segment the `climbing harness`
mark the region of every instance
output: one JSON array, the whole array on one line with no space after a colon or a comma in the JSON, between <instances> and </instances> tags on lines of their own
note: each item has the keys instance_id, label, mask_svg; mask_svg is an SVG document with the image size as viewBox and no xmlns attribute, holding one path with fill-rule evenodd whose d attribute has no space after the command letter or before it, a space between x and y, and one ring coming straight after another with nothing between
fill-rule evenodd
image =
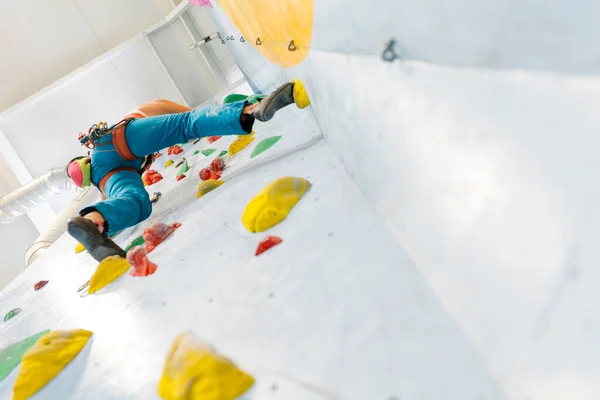
<instances>
[{"instance_id":1,"label":"climbing harness","mask_svg":"<svg viewBox=\"0 0 600 400\"><path fill-rule=\"evenodd\" d=\"M84 146L89 149L94 149L96 146L96 142L106 135L110 134L118 128L122 126L124 127L132 119L125 119L112 126L108 128L108 123L101 121L96 124L92 125L89 129L87 134L80 133L78 139L80 143Z\"/></svg>"}]
</instances>

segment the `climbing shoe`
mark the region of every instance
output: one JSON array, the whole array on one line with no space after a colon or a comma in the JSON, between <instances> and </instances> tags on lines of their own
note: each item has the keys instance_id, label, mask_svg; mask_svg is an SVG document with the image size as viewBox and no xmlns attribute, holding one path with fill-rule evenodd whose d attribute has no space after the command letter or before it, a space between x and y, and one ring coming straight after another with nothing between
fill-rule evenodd
<instances>
[{"instance_id":1,"label":"climbing shoe","mask_svg":"<svg viewBox=\"0 0 600 400\"><path fill-rule=\"evenodd\" d=\"M93 222L82 217L73 217L68 222L68 232L86 248L93 258L100 262L107 257L117 255L124 258L126 257L126 252L122 249L106 235L99 232L97 225Z\"/></svg>"},{"instance_id":2,"label":"climbing shoe","mask_svg":"<svg viewBox=\"0 0 600 400\"><path fill-rule=\"evenodd\" d=\"M258 120L263 122L271 120L276 112L289 105L295 103L300 108L304 108L310 104L302 83L300 81L285 83L265 98L260 101L257 109L253 112L253 116Z\"/></svg>"}]
</instances>

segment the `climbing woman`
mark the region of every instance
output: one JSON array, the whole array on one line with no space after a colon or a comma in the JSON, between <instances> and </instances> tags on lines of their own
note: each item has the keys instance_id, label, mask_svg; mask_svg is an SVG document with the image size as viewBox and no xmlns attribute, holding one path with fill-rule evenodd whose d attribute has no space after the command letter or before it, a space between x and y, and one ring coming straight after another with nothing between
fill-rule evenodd
<instances>
[{"instance_id":1,"label":"climbing woman","mask_svg":"<svg viewBox=\"0 0 600 400\"><path fill-rule=\"evenodd\" d=\"M101 191L103 200L80 211L80 215L68 221L68 232L83 245L96 260L101 261L108 256L117 255L125 257L125 252L109 238L108 234L133 226L149 217L152 210L151 201L140 176L145 158L165 148L192 140L209 136L251 134L255 119L264 122L269 121L278 110L294 103L300 108L306 107L309 103L301 82L288 82L267 96L251 96L252 100L244 100L222 105L213 105L194 109L166 100L155 100L140 106L124 117L122 121L111 127L104 124L94 125L87 135L80 135L80 142L92 150L90 156L77 157L66 166L66 172L78 187L94 185Z\"/></svg>"}]
</instances>

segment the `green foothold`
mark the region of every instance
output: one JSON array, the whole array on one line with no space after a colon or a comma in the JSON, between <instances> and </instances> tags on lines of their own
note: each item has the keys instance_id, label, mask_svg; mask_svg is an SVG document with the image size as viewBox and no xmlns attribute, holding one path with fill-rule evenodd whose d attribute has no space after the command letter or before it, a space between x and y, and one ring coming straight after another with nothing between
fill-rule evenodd
<instances>
[{"instance_id":1,"label":"green foothold","mask_svg":"<svg viewBox=\"0 0 600 400\"><path fill-rule=\"evenodd\" d=\"M143 236L140 236L135 239L125 248L125 252L127 253L134 247L142 245L145 243Z\"/></svg>"},{"instance_id":2,"label":"green foothold","mask_svg":"<svg viewBox=\"0 0 600 400\"><path fill-rule=\"evenodd\" d=\"M282 136L274 136L265 139L258 143L254 149L250 157L251 158L253 158L258 155L272 147L276 142L280 140Z\"/></svg>"},{"instance_id":3,"label":"green foothold","mask_svg":"<svg viewBox=\"0 0 600 400\"><path fill-rule=\"evenodd\" d=\"M227 150L223 150L219 153L218 157L222 157L226 155L228 152Z\"/></svg>"},{"instance_id":4,"label":"green foothold","mask_svg":"<svg viewBox=\"0 0 600 400\"><path fill-rule=\"evenodd\" d=\"M178 175L180 175L184 174L189 171L189 167L187 161L185 161L181 167L178 172Z\"/></svg>"},{"instance_id":5,"label":"green foothold","mask_svg":"<svg viewBox=\"0 0 600 400\"><path fill-rule=\"evenodd\" d=\"M50 332L50 328L20 341L0 350L0 381L10 374L20 363L26 351L33 347L40 338Z\"/></svg>"},{"instance_id":6,"label":"green foothold","mask_svg":"<svg viewBox=\"0 0 600 400\"><path fill-rule=\"evenodd\" d=\"M193 154L194 155L196 155L200 153L200 150L196 150Z\"/></svg>"},{"instance_id":7,"label":"green foothold","mask_svg":"<svg viewBox=\"0 0 600 400\"><path fill-rule=\"evenodd\" d=\"M223 104L227 104L244 100L245 100L249 97L247 95L239 94L228 94L230 95L226 96L223 102L225 103Z\"/></svg>"},{"instance_id":8,"label":"green foothold","mask_svg":"<svg viewBox=\"0 0 600 400\"><path fill-rule=\"evenodd\" d=\"M16 309L11 310L6 314L4 318L4 322L6 322L13 318L17 315L23 310L19 308L14 308Z\"/></svg>"},{"instance_id":9,"label":"green foothold","mask_svg":"<svg viewBox=\"0 0 600 400\"><path fill-rule=\"evenodd\" d=\"M209 156L218 149L211 148L209 149L205 149L201 151L203 155L208 156Z\"/></svg>"}]
</instances>

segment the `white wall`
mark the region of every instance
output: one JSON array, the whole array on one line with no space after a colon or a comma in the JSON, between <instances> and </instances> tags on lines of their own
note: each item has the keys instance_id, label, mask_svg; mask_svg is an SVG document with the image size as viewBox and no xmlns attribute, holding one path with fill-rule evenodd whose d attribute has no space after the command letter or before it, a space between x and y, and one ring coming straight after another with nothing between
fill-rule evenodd
<instances>
[{"instance_id":1,"label":"white wall","mask_svg":"<svg viewBox=\"0 0 600 400\"><path fill-rule=\"evenodd\" d=\"M13 105L124 41L165 16L173 8L169 0L36 0L20 1L0 0L0 72L0 111Z\"/></svg>"},{"instance_id":2,"label":"white wall","mask_svg":"<svg viewBox=\"0 0 600 400\"><path fill-rule=\"evenodd\" d=\"M600 338L597 288L600 283L597 252L600 199L598 184L600 133L600 60L596 44L598 38L596 2L499 2L466 0L452 3L430 0L423 2L385 0L370 8L363 2L315 1L314 43L306 61L287 72L289 78L302 78L309 91L314 111L325 138L390 229L474 346L494 379L509 399L595 399L599 398L600 352L596 344ZM394 35L411 61L387 63L380 59L383 41ZM237 59L251 78L262 74L256 59Z\"/></svg>"}]
</instances>

